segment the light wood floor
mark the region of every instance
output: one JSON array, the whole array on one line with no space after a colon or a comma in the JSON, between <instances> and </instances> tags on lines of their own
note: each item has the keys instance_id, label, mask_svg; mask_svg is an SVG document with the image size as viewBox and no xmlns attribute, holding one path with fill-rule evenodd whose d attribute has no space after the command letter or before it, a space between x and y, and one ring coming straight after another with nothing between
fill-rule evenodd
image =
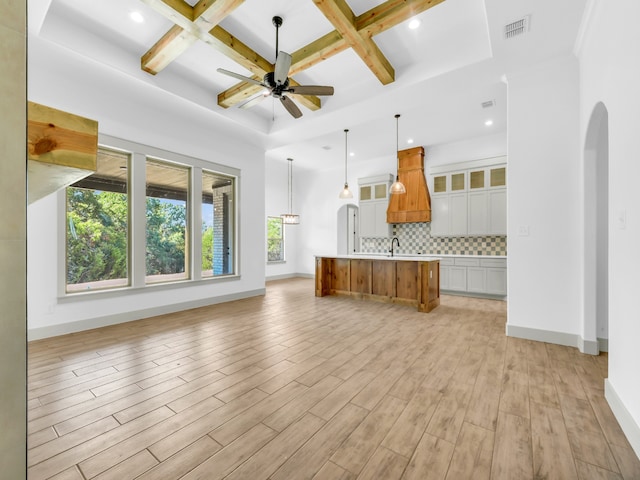
<instances>
[{"instance_id":1,"label":"light wood floor","mask_svg":"<svg viewBox=\"0 0 640 480\"><path fill-rule=\"evenodd\" d=\"M28 479L90 479L331 479L640 479L640 465L603 397L603 380L607 374L607 357L582 355L576 349L505 337L506 306L504 302L444 296L440 307L426 315L409 307L336 297L315 298L313 280L296 279L269 283L264 296L36 342L29 345L29 432Z\"/></svg>"}]
</instances>

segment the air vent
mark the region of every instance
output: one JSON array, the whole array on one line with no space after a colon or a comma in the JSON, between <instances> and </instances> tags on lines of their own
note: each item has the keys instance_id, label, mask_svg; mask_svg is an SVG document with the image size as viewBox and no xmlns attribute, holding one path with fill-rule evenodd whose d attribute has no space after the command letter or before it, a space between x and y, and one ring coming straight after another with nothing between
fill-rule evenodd
<instances>
[{"instance_id":1,"label":"air vent","mask_svg":"<svg viewBox=\"0 0 640 480\"><path fill-rule=\"evenodd\" d=\"M490 108L494 106L495 104L494 100L491 100L483 102L482 101L481 105L483 109Z\"/></svg>"},{"instance_id":2,"label":"air vent","mask_svg":"<svg viewBox=\"0 0 640 480\"><path fill-rule=\"evenodd\" d=\"M329 145L325 145L321 147L322 149L326 150L330 150L333 148Z\"/></svg>"},{"instance_id":3,"label":"air vent","mask_svg":"<svg viewBox=\"0 0 640 480\"><path fill-rule=\"evenodd\" d=\"M529 31L530 23L530 15L528 15L507 25L506 24L504 28L505 39L509 39L523 34Z\"/></svg>"}]
</instances>

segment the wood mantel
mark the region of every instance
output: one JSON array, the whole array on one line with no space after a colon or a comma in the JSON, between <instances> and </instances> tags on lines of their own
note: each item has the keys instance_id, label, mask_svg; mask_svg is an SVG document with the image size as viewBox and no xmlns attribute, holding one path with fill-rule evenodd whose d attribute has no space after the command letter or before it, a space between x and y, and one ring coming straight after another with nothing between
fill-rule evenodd
<instances>
[{"instance_id":1,"label":"wood mantel","mask_svg":"<svg viewBox=\"0 0 640 480\"><path fill-rule=\"evenodd\" d=\"M384 258L378 259L346 257L316 257L315 288L315 295L319 297L330 295L346 295L358 298L393 303L416 306L420 312L429 312L440 305L439 260L406 260L398 258Z\"/></svg>"}]
</instances>

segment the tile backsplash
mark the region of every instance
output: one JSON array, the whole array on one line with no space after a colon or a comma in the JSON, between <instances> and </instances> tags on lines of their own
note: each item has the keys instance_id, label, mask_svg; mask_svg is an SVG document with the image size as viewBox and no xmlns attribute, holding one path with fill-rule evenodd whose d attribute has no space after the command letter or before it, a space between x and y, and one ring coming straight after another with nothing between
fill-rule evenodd
<instances>
[{"instance_id":1,"label":"tile backsplash","mask_svg":"<svg viewBox=\"0 0 640 480\"><path fill-rule=\"evenodd\" d=\"M434 254L439 255L443 254L466 255L507 255L507 236L461 237L430 237L430 223L419 223L397 224L393 225L393 234L399 239L400 247L393 248L397 252L403 254ZM388 253L392 237L388 238L372 238L364 237L360 239L361 253Z\"/></svg>"}]
</instances>

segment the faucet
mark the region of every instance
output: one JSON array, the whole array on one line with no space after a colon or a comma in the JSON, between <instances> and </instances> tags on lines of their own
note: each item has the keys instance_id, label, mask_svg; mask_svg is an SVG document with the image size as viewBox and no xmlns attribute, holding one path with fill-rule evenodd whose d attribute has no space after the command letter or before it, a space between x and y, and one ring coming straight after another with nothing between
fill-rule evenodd
<instances>
[{"instance_id":1,"label":"faucet","mask_svg":"<svg viewBox=\"0 0 640 480\"><path fill-rule=\"evenodd\" d=\"M393 237L392 241L391 242L391 247L389 251L392 257L393 257L394 253L394 248L393 250L394 244L395 241L396 243L398 248L400 247L399 240L397 237Z\"/></svg>"}]
</instances>

